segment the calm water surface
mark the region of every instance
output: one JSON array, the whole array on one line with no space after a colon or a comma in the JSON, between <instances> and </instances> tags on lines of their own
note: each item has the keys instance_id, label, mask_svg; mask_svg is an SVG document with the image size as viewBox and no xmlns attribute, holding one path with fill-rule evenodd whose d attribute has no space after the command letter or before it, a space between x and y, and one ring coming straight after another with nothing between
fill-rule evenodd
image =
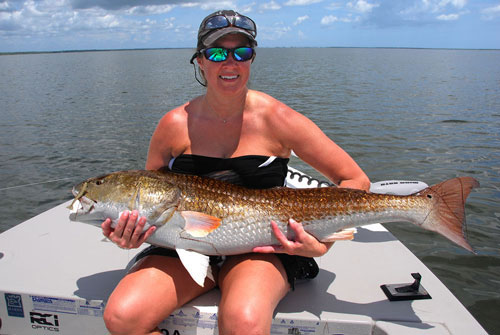
<instances>
[{"instance_id":1,"label":"calm water surface","mask_svg":"<svg viewBox=\"0 0 500 335\"><path fill-rule=\"evenodd\" d=\"M377 49L258 49L250 86L274 96L311 118L334 140L353 156L373 181L391 179L421 180L431 184L456 176L469 175L481 181L481 188L471 194L466 209L470 242L476 247L478 255L471 255L440 237L406 224L396 224L388 228L424 262L453 292L491 334L500 334L500 322L497 315L500 308L500 250L500 51ZM154 50L150 51L129 51L10 55L0 56L0 189L1 203L0 233L33 216L71 198L70 190L73 184L88 177L117 170L143 168L150 136L163 113L204 92L193 78L193 69L188 63L192 50ZM292 159L292 165L319 177L315 171L296 159Z\"/></svg>"}]
</instances>

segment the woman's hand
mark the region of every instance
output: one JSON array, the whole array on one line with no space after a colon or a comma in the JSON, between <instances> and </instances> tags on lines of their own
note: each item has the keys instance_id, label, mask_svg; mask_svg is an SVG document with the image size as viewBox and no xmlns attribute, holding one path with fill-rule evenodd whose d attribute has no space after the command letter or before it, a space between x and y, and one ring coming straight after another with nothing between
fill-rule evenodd
<instances>
[{"instance_id":1,"label":"woman's hand","mask_svg":"<svg viewBox=\"0 0 500 335\"><path fill-rule=\"evenodd\" d=\"M120 217L118 223L115 228L111 228L111 221L109 218L104 221L101 226L103 231L103 235L119 246L121 248L128 249L137 248L153 234L156 229L155 226L150 227L147 231L143 232L144 227L146 223L146 218L142 217L138 220L138 211L135 210L131 212L125 211Z\"/></svg>"},{"instance_id":2,"label":"woman's hand","mask_svg":"<svg viewBox=\"0 0 500 335\"><path fill-rule=\"evenodd\" d=\"M257 247L253 249L253 252L268 253L286 253L292 255L297 255L307 257L318 257L324 255L330 248L333 244L333 242L319 242L316 238L305 231L301 223L299 223L292 219L289 220L289 225L295 233L295 240L290 240L282 233L275 221L271 221L272 231L281 245Z\"/></svg>"}]
</instances>

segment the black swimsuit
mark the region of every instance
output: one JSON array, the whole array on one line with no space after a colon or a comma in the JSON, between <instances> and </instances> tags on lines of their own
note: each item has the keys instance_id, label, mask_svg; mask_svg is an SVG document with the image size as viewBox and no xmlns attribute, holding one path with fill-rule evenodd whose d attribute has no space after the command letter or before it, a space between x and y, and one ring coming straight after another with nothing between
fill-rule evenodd
<instances>
[{"instance_id":1,"label":"black swimsuit","mask_svg":"<svg viewBox=\"0 0 500 335\"><path fill-rule=\"evenodd\" d=\"M222 180L249 188L260 189L270 188L284 185L287 174L289 159L272 156L249 155L231 158L219 158L196 155L190 155L184 154L172 159L169 164L168 169L173 172L186 174L190 174Z\"/></svg>"},{"instance_id":2,"label":"black swimsuit","mask_svg":"<svg viewBox=\"0 0 500 335\"><path fill-rule=\"evenodd\" d=\"M231 183L244 186L248 188L262 189L280 186L284 186L287 174L289 159L272 156L249 155L231 158L219 158L188 154L184 154L174 158L169 162L169 166L161 169L178 173L189 174L218 179L227 181ZM283 264L287 274L288 280L293 289L296 280L314 278L317 274L319 270L314 259L298 256L293 256L286 254L276 254ZM174 250L151 246L136 257L139 259L148 255L160 255L178 257ZM216 258L212 257L211 260L216 262Z\"/></svg>"}]
</instances>

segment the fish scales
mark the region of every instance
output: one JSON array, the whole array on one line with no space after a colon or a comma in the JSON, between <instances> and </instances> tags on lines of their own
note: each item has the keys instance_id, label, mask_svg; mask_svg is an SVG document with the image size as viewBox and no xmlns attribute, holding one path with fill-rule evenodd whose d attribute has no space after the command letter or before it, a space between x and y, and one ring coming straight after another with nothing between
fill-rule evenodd
<instances>
[{"instance_id":1,"label":"fish scales","mask_svg":"<svg viewBox=\"0 0 500 335\"><path fill-rule=\"evenodd\" d=\"M186 196L186 203L182 205L181 209L192 210L206 210L208 213L222 217L235 216L241 214L245 217L249 215L255 215L267 218L272 216L287 220L292 217L306 224L311 221L335 217L350 216L358 214L364 215L368 213L374 216L378 213L387 214L388 208L392 212L399 210L405 212L411 207L415 207L420 201L420 207L425 208L425 202L416 200L419 198L410 199L399 196L385 196L336 188L306 189L289 189L283 188L264 190L257 190L243 189L226 183L223 190L212 187L205 187L205 195L195 189L184 188L186 192L201 195L196 198ZM221 186L219 183L212 186Z\"/></svg>"},{"instance_id":2,"label":"fish scales","mask_svg":"<svg viewBox=\"0 0 500 335\"><path fill-rule=\"evenodd\" d=\"M263 190L252 190L229 184L201 178L200 183L180 183L184 197L179 210L199 211L222 218L221 227L202 240L212 245L218 245L216 253L240 253L242 250L227 251L225 247L232 248L232 244L245 244L249 242L253 245L261 245L278 243L270 231L269 221L274 219L289 238L293 238L293 232L288 230L287 222L290 217L302 222L307 232L311 233L320 240L331 234L333 229L338 230L359 225L359 224L401 219L408 215L408 208L412 207L415 212L418 203L424 212L429 206L425 200L421 201L416 197L410 198L398 196L385 196L352 190L333 188L309 189L298 189L278 188ZM244 251L248 252L252 249L247 247ZM193 176L186 176L187 181Z\"/></svg>"},{"instance_id":3,"label":"fish scales","mask_svg":"<svg viewBox=\"0 0 500 335\"><path fill-rule=\"evenodd\" d=\"M468 250L473 250L465 239L464 212L464 202L472 188L480 185L475 179L468 177L455 178L430 187L416 194L408 196L382 195L357 190L333 188L293 189L282 187L263 190L250 189L216 180L189 175L141 170L116 172L106 176L90 179L74 187L75 202L80 202L84 208L74 213L74 220L91 222L100 224L107 216L117 221L120 211L138 209L142 215L147 217L148 223L156 225L158 229L150 239L155 245L193 250L207 254L237 254L251 251L254 247L277 243L269 223L273 219L290 239L294 233L288 229L288 220L292 218L302 223L305 230L320 240L329 240L333 234L341 229L373 223L382 223L398 221L410 222L429 230L436 231Z\"/></svg>"}]
</instances>

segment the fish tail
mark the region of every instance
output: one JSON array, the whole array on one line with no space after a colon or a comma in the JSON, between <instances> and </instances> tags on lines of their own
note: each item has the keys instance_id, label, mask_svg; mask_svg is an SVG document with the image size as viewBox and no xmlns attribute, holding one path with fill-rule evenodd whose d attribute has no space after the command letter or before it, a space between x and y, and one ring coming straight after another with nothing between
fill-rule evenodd
<instances>
[{"instance_id":1,"label":"fish tail","mask_svg":"<svg viewBox=\"0 0 500 335\"><path fill-rule=\"evenodd\" d=\"M467 236L465 220L465 203L466 199L473 188L479 187L479 182L475 179L471 177L460 177L445 181L427 188L417 194L432 200L433 204L430 212L422 224L423 228L437 232L455 243L471 252L475 252L467 240Z\"/></svg>"}]
</instances>

